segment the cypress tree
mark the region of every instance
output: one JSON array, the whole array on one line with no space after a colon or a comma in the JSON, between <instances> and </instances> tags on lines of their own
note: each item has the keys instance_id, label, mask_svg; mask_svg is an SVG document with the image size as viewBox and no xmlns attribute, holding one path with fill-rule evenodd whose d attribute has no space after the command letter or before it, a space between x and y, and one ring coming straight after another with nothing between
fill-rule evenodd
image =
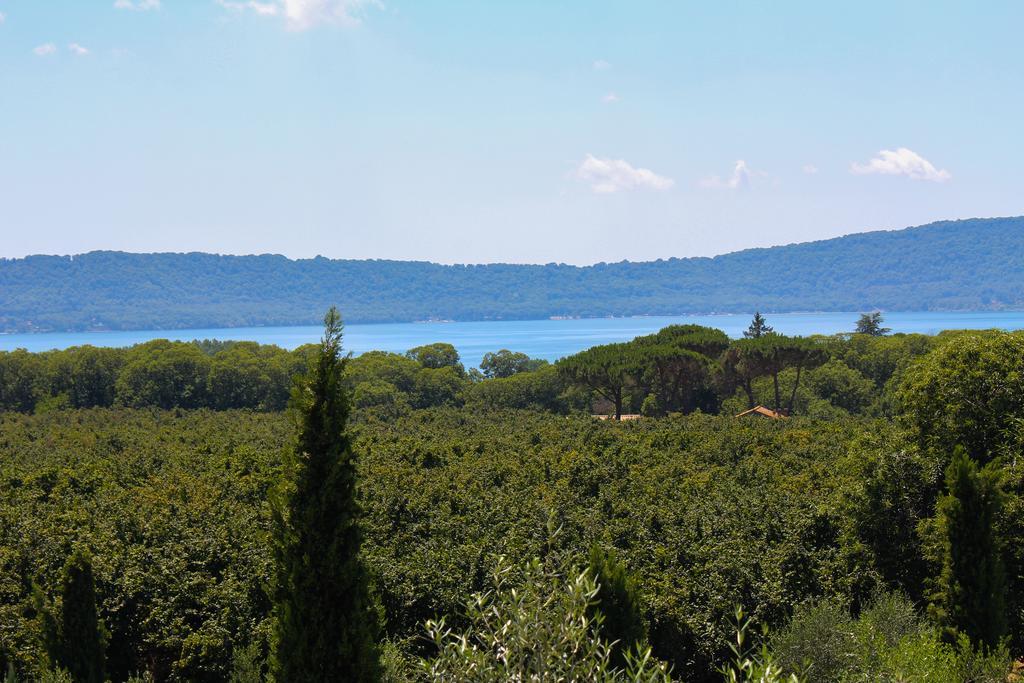
<instances>
[{"instance_id":1,"label":"cypress tree","mask_svg":"<svg viewBox=\"0 0 1024 683\"><path fill-rule=\"evenodd\" d=\"M591 607L591 617L597 611L602 615L601 634L605 640L613 642L611 660L614 667L624 668L626 664L624 654L635 651L645 646L647 638L646 626L640 605L639 591L623 563L618 559L613 551L606 551L596 543L590 547L589 560L589 571L598 584L597 603Z\"/></svg>"},{"instance_id":2,"label":"cypress tree","mask_svg":"<svg viewBox=\"0 0 1024 683\"><path fill-rule=\"evenodd\" d=\"M62 573L61 588L61 615L56 624L56 633L47 638L52 663L58 667L67 670L76 683L101 683L105 680L104 643L105 635L97 614L95 587L91 558L87 552L79 549L74 551L66 563Z\"/></svg>"},{"instance_id":3,"label":"cypress tree","mask_svg":"<svg viewBox=\"0 0 1024 683\"><path fill-rule=\"evenodd\" d=\"M942 565L931 607L932 612L949 638L954 640L958 632L967 635L974 644L991 648L997 646L1007 632L1007 600L1005 571L1002 563L1000 546L995 527L1003 496L1000 489L999 471L991 464L981 469L962 447L957 447L952 460L946 471L947 494L940 499L937 506L939 535L942 553Z\"/></svg>"},{"instance_id":4,"label":"cypress tree","mask_svg":"<svg viewBox=\"0 0 1024 683\"><path fill-rule=\"evenodd\" d=\"M292 400L292 413L298 422L298 440L286 459L284 487L274 511L277 576L275 603L276 618L275 667L277 680L306 682L369 681L378 679L377 618L369 593L367 573L360 557L359 507L356 498L355 458L346 428L350 402L341 376L347 359L341 355L342 327L339 313L333 306L325 317L325 332L309 375L297 384Z\"/></svg>"}]
</instances>

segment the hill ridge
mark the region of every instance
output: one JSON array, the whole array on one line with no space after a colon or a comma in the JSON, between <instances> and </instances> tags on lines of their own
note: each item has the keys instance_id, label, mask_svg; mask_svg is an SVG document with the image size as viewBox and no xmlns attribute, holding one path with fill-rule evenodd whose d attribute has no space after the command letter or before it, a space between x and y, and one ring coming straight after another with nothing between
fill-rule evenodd
<instances>
[{"instance_id":1,"label":"hill ridge","mask_svg":"<svg viewBox=\"0 0 1024 683\"><path fill-rule=\"evenodd\" d=\"M798 246L840 241L857 237L896 233L967 223L981 223L989 221L1024 221L1024 216L994 217L940 220L925 224L895 228L882 228L853 232L828 238L773 245L744 248L711 256L677 256L635 261L627 259L609 262L604 261L581 265L558 262L536 263L495 262L483 263L460 262L446 263L424 260L410 260L383 258L352 259L329 257L321 255L295 258L272 252L237 254L197 251L169 251L139 252L111 249L97 249L75 254L30 254L20 257L0 257L0 263L39 258L73 259L91 255L106 254L145 256L204 256L230 258L276 258L294 262L304 262L320 260L351 262L396 263L425 264L447 267L458 266L558 266L583 269L600 265L656 263L670 261L713 260L747 252L768 251Z\"/></svg>"},{"instance_id":2,"label":"hill ridge","mask_svg":"<svg viewBox=\"0 0 1024 683\"><path fill-rule=\"evenodd\" d=\"M230 255L195 252L134 253L99 249L79 255L38 255L0 260L0 331L112 329L158 329L315 324L329 304L339 304L348 322L400 322L434 319L481 320L705 313L867 310L975 310L1024 308L1024 217L946 220L897 230L876 230L815 241L746 249L710 257L675 257L653 261L623 261L579 266L563 264L443 264L382 259L291 259L280 254Z\"/></svg>"}]
</instances>

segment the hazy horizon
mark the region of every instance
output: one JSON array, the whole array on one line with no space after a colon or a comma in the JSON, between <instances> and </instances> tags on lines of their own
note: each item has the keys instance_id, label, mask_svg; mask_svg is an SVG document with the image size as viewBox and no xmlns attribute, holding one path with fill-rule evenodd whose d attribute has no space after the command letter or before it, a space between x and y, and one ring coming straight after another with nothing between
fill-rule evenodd
<instances>
[{"instance_id":1,"label":"hazy horizon","mask_svg":"<svg viewBox=\"0 0 1024 683\"><path fill-rule=\"evenodd\" d=\"M790 246L803 243L825 241L856 235L883 232L894 232L913 228L926 227L928 224L887 228L873 228L800 242L758 245L740 248L730 251L718 253L682 256L665 256L648 259L620 259L616 261L599 261L580 263L569 261L492 261L488 262L450 261L433 261L422 259L399 259L369 256L356 259L343 256L332 256L325 254L314 254L310 256L293 256L276 252L256 252L240 253L214 252L198 250L152 251L136 251L120 249L94 249L73 253L32 253L14 256L0 256L0 259L15 260L38 256L71 257L81 256L93 252L114 252L138 255L157 254L184 254L195 253L219 256L254 257L263 256L281 256L292 261L310 260L317 258L326 258L332 260L390 261L421 262L439 265L565 265L583 268L601 264L623 262L640 263L664 260L698 258L715 258L745 251ZM1017 218L1014 216L989 216L946 219L935 222L952 222L977 218L981 220L1008 218Z\"/></svg>"}]
</instances>

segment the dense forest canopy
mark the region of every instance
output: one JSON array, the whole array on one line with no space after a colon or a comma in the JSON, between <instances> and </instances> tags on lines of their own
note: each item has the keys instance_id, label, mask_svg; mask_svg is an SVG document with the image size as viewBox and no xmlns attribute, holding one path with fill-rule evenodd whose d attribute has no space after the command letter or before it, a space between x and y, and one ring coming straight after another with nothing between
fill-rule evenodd
<instances>
[{"instance_id":1,"label":"dense forest canopy","mask_svg":"<svg viewBox=\"0 0 1024 683\"><path fill-rule=\"evenodd\" d=\"M468 371L447 343L344 359L332 346L331 395L350 426L342 440L327 440L358 480L361 559L369 573L382 680L451 680L495 661L489 649L585 668L593 680L722 680L782 681L782 671L806 681L1004 681L1012 655L1024 652L1024 550L1015 541L1024 531L1024 480L1017 462L1024 435L1024 333L948 332L936 336L863 333L802 339L773 333L762 317L740 341L700 326L673 326L626 343L595 347L552 365L502 348ZM293 471L310 425L282 412L297 377L325 360L323 345L289 351L252 343L156 341L130 348L0 353L0 663L28 677L49 675L48 667L100 671L119 683L141 673L160 681L263 681L282 637L275 607L275 532L282 478ZM93 657L69 658L66 643L91 635ZM790 417L734 417L755 401ZM636 421L594 420L592 412L642 411ZM325 415L310 395L297 391L305 416ZM639 665L614 644L624 638L646 655ZM494 630L497 614L513 627ZM320 493L291 501L327 501ZM506 680L496 670L478 680ZM750 645L737 647L737 627Z\"/></svg>"},{"instance_id":2,"label":"dense forest canopy","mask_svg":"<svg viewBox=\"0 0 1024 683\"><path fill-rule=\"evenodd\" d=\"M133 254L118 252L96 252L75 256L39 256L0 260L0 331L119 329L158 329L315 324L329 304L338 303L348 322L393 322L438 319L474 320L547 318L552 316L669 315L692 313L764 311L946 310L1024 308L1024 272L1018 255L1024 252L1024 217L942 222L905 230L863 233L822 241L732 253L712 258L671 259L639 263L603 263L585 267L562 265L456 265L374 260L289 259L277 255L230 256L196 253Z\"/></svg>"}]
</instances>

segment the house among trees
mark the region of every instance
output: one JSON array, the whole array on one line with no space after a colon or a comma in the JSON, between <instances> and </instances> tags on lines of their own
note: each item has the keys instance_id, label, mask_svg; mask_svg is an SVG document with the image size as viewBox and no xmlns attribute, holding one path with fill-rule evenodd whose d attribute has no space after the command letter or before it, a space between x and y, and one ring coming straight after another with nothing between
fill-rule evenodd
<instances>
[{"instance_id":1,"label":"house among trees","mask_svg":"<svg viewBox=\"0 0 1024 683\"><path fill-rule=\"evenodd\" d=\"M771 419L784 419L787 417L784 413L775 411L767 408L761 405L759 405L751 409L741 412L734 417L759 416Z\"/></svg>"}]
</instances>

